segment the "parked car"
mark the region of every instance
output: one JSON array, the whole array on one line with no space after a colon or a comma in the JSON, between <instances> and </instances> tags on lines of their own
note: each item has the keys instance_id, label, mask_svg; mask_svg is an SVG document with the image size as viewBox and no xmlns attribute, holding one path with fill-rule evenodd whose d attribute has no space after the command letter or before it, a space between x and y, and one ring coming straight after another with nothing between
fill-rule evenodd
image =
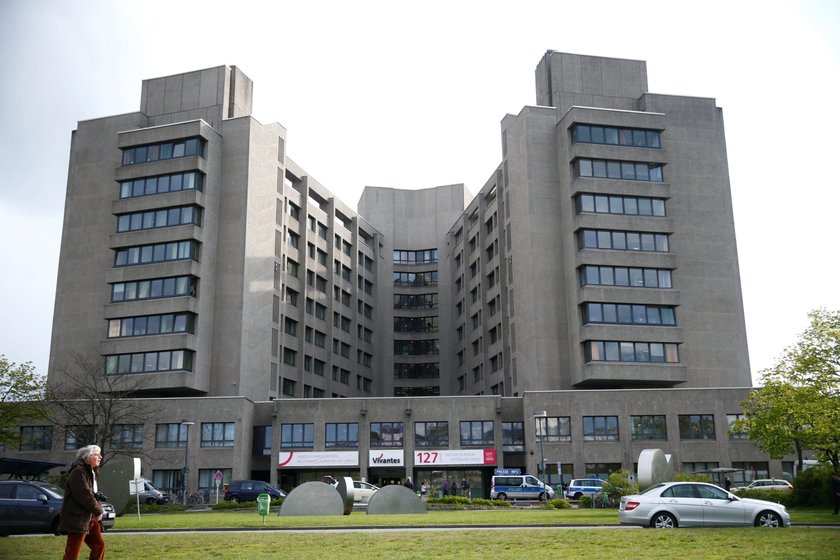
<instances>
[{"instance_id":1,"label":"parked car","mask_svg":"<svg viewBox=\"0 0 840 560\"><path fill-rule=\"evenodd\" d=\"M570 499L579 500L583 495L587 495L591 496L598 493L602 492L605 481L599 478L589 478L585 479L572 479L565 492L565 498Z\"/></svg>"},{"instance_id":2,"label":"parked car","mask_svg":"<svg viewBox=\"0 0 840 560\"><path fill-rule=\"evenodd\" d=\"M364 481L357 481L353 480L354 490L354 502L360 502L367 503L375 492L379 490L379 487Z\"/></svg>"},{"instance_id":3,"label":"parked car","mask_svg":"<svg viewBox=\"0 0 840 560\"><path fill-rule=\"evenodd\" d=\"M654 485L639 495L621 496L619 508L619 519L622 524L661 528L716 526L741 526L786 527L790 526L790 517L785 507L779 504L763 500L741 498L713 484L691 482L671 482Z\"/></svg>"},{"instance_id":4,"label":"parked car","mask_svg":"<svg viewBox=\"0 0 840 560\"><path fill-rule=\"evenodd\" d=\"M0 481L0 535L35 533L57 533L64 492L62 488L50 483L42 481L14 480ZM104 512L100 524L105 531L114 526L116 515L114 506L107 502L102 502Z\"/></svg>"},{"instance_id":5,"label":"parked car","mask_svg":"<svg viewBox=\"0 0 840 560\"><path fill-rule=\"evenodd\" d=\"M233 480L228 485L224 495L224 501L237 502L256 501L259 494L264 493L269 494L272 500L280 499L286 497L286 493L282 490L278 489L263 481L253 480Z\"/></svg>"},{"instance_id":6,"label":"parked car","mask_svg":"<svg viewBox=\"0 0 840 560\"><path fill-rule=\"evenodd\" d=\"M763 490L761 491L774 490L785 491L789 492L793 490L793 487L791 483L782 479L758 479L746 486L735 488L732 491L737 492L741 490Z\"/></svg>"},{"instance_id":7,"label":"parked car","mask_svg":"<svg viewBox=\"0 0 840 560\"><path fill-rule=\"evenodd\" d=\"M554 498L556 492L552 488L531 475L498 475L492 477L491 484L490 498L493 499L505 500L510 499L535 500L546 501Z\"/></svg>"},{"instance_id":8,"label":"parked car","mask_svg":"<svg viewBox=\"0 0 840 560\"><path fill-rule=\"evenodd\" d=\"M171 498L168 494L157 489L150 480L144 478L140 479L144 482L144 489L139 494L139 499L140 503L144 503L149 505L153 504L157 504L161 505L169 502Z\"/></svg>"}]
</instances>

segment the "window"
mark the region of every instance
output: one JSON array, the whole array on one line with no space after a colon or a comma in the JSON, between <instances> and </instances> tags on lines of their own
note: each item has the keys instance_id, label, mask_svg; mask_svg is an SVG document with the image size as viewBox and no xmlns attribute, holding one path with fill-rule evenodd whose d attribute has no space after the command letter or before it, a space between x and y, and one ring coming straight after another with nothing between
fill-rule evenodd
<instances>
[{"instance_id":1,"label":"window","mask_svg":"<svg viewBox=\"0 0 840 560\"><path fill-rule=\"evenodd\" d=\"M214 467L212 468L203 468L198 470L198 483L200 491L204 491L215 492L216 479L215 478L216 472L222 472L222 484L228 484L232 479L232 469L228 468Z\"/></svg>"},{"instance_id":2,"label":"window","mask_svg":"<svg viewBox=\"0 0 840 560\"><path fill-rule=\"evenodd\" d=\"M578 232L580 249L606 249L628 251L657 252L669 252L669 245L668 234L662 233L651 233L624 231L600 230L583 229Z\"/></svg>"},{"instance_id":3,"label":"window","mask_svg":"<svg viewBox=\"0 0 840 560\"><path fill-rule=\"evenodd\" d=\"M65 435L64 450L76 450L86 445L90 442L96 440L93 427L88 425L89 426L68 426L65 431Z\"/></svg>"},{"instance_id":4,"label":"window","mask_svg":"<svg viewBox=\"0 0 840 560\"><path fill-rule=\"evenodd\" d=\"M655 325L676 326L675 311L675 306L638 305L607 303L586 303L582 305L583 324L595 323L618 324Z\"/></svg>"},{"instance_id":5,"label":"window","mask_svg":"<svg viewBox=\"0 0 840 560\"><path fill-rule=\"evenodd\" d=\"M425 250L394 250L393 255L393 260L394 264L432 264L438 262L437 253L437 249L427 249Z\"/></svg>"},{"instance_id":6,"label":"window","mask_svg":"<svg viewBox=\"0 0 840 560\"><path fill-rule=\"evenodd\" d=\"M115 250L114 266L118 267L179 260L193 260L198 261L199 248L200 244L193 240L171 242L130 247Z\"/></svg>"},{"instance_id":7,"label":"window","mask_svg":"<svg viewBox=\"0 0 840 560\"><path fill-rule=\"evenodd\" d=\"M660 441L667 441L666 417L663 415L644 415L640 416L631 416L631 439L634 441L647 441L651 440Z\"/></svg>"},{"instance_id":8,"label":"window","mask_svg":"<svg viewBox=\"0 0 840 560\"><path fill-rule=\"evenodd\" d=\"M714 415L698 414L696 415L679 415L680 440L716 440L714 420Z\"/></svg>"},{"instance_id":9,"label":"window","mask_svg":"<svg viewBox=\"0 0 840 560\"><path fill-rule=\"evenodd\" d=\"M437 332L439 327L439 320L438 316L415 317L408 317L394 316L394 332Z\"/></svg>"},{"instance_id":10,"label":"window","mask_svg":"<svg viewBox=\"0 0 840 560\"><path fill-rule=\"evenodd\" d=\"M113 319L108 320L108 338L115 338L178 333L194 333L196 315L192 313L175 313L171 314L153 315Z\"/></svg>"},{"instance_id":11,"label":"window","mask_svg":"<svg viewBox=\"0 0 840 560\"><path fill-rule=\"evenodd\" d=\"M730 441L745 441L749 440L749 435L747 431L743 430L733 430L733 424L737 421L746 419L746 416L742 414L727 414L727 421L729 437Z\"/></svg>"},{"instance_id":12,"label":"window","mask_svg":"<svg viewBox=\"0 0 840 560\"><path fill-rule=\"evenodd\" d=\"M611 361L630 362L679 363L678 344L674 343L640 342L598 341L588 341L584 343L585 362Z\"/></svg>"},{"instance_id":13,"label":"window","mask_svg":"<svg viewBox=\"0 0 840 560\"><path fill-rule=\"evenodd\" d=\"M665 269L601 266L585 265L579 269L581 286L592 285L634 287L657 288L672 289L671 270Z\"/></svg>"},{"instance_id":14,"label":"window","mask_svg":"<svg viewBox=\"0 0 840 560\"><path fill-rule=\"evenodd\" d=\"M439 354L439 339L429 339L427 340L394 340L394 355L435 355Z\"/></svg>"},{"instance_id":15,"label":"window","mask_svg":"<svg viewBox=\"0 0 840 560\"><path fill-rule=\"evenodd\" d=\"M232 422L211 422L201 424L201 447L234 447L234 432L235 424Z\"/></svg>"},{"instance_id":16,"label":"window","mask_svg":"<svg viewBox=\"0 0 840 560\"><path fill-rule=\"evenodd\" d=\"M548 443L571 442L571 432L570 417L552 417L535 417L535 428L536 440L538 443L542 437L543 443Z\"/></svg>"},{"instance_id":17,"label":"window","mask_svg":"<svg viewBox=\"0 0 840 560\"><path fill-rule=\"evenodd\" d=\"M652 148L660 148L660 131L647 129L622 128L584 124L575 124L571 131L573 143L590 143Z\"/></svg>"},{"instance_id":18,"label":"window","mask_svg":"<svg viewBox=\"0 0 840 560\"><path fill-rule=\"evenodd\" d=\"M111 447L116 448L128 448L141 449L143 446L143 440L144 428L143 424L116 424L110 442Z\"/></svg>"},{"instance_id":19,"label":"window","mask_svg":"<svg viewBox=\"0 0 840 560\"><path fill-rule=\"evenodd\" d=\"M654 163L578 158L573 165L574 177L584 177L603 178L657 182L663 182L662 164Z\"/></svg>"},{"instance_id":20,"label":"window","mask_svg":"<svg viewBox=\"0 0 840 560\"><path fill-rule=\"evenodd\" d=\"M115 283L111 285L111 302L117 302L183 296L196 297L198 284L198 279L193 276L174 277L153 279L130 282Z\"/></svg>"},{"instance_id":21,"label":"window","mask_svg":"<svg viewBox=\"0 0 840 560\"><path fill-rule=\"evenodd\" d=\"M440 422L415 422L415 447L438 447L447 448L449 445L448 422L444 421Z\"/></svg>"},{"instance_id":22,"label":"window","mask_svg":"<svg viewBox=\"0 0 840 560\"><path fill-rule=\"evenodd\" d=\"M168 351L137 353L131 354L109 355L105 356L105 373L108 375L123 374L148 373L179 370L192 371L194 352L189 350L173 350Z\"/></svg>"},{"instance_id":23,"label":"window","mask_svg":"<svg viewBox=\"0 0 840 560\"><path fill-rule=\"evenodd\" d=\"M282 381L282 394L286 396L293 397L295 396L296 383L294 380L283 378Z\"/></svg>"},{"instance_id":24,"label":"window","mask_svg":"<svg viewBox=\"0 0 840 560\"><path fill-rule=\"evenodd\" d=\"M291 246L295 248L299 248L300 238L301 236L289 229L287 232L287 243Z\"/></svg>"},{"instance_id":25,"label":"window","mask_svg":"<svg viewBox=\"0 0 840 560\"><path fill-rule=\"evenodd\" d=\"M354 448L358 447L358 423L326 423L326 433L325 448L350 447Z\"/></svg>"},{"instance_id":26,"label":"window","mask_svg":"<svg viewBox=\"0 0 840 560\"><path fill-rule=\"evenodd\" d=\"M404 438L404 430L402 422L372 422L370 425L370 447L402 447Z\"/></svg>"},{"instance_id":27,"label":"window","mask_svg":"<svg viewBox=\"0 0 840 560\"><path fill-rule=\"evenodd\" d=\"M297 307L298 305L298 299L299 293L296 291L286 286L285 291L285 301L292 306Z\"/></svg>"},{"instance_id":28,"label":"window","mask_svg":"<svg viewBox=\"0 0 840 560\"><path fill-rule=\"evenodd\" d=\"M393 272L393 285L429 286L438 284L438 271L430 271L426 272L413 273L403 272Z\"/></svg>"},{"instance_id":29,"label":"window","mask_svg":"<svg viewBox=\"0 0 840 560\"><path fill-rule=\"evenodd\" d=\"M203 190L204 176L201 172L194 171L151 177L140 178L126 181L120 181L120 199L152 195L162 193L172 192L195 189L200 191Z\"/></svg>"},{"instance_id":30,"label":"window","mask_svg":"<svg viewBox=\"0 0 840 560\"><path fill-rule=\"evenodd\" d=\"M494 446L494 425L493 421L460 421L460 441L462 446Z\"/></svg>"},{"instance_id":31,"label":"window","mask_svg":"<svg viewBox=\"0 0 840 560\"><path fill-rule=\"evenodd\" d=\"M156 424L155 448L175 448L186 447L187 441L188 426L177 423Z\"/></svg>"},{"instance_id":32,"label":"window","mask_svg":"<svg viewBox=\"0 0 840 560\"><path fill-rule=\"evenodd\" d=\"M525 452L524 437L524 422L502 422L503 438L503 452Z\"/></svg>"},{"instance_id":33,"label":"window","mask_svg":"<svg viewBox=\"0 0 840 560\"><path fill-rule=\"evenodd\" d=\"M285 423L281 425L281 435L280 448L312 448L314 444L314 423Z\"/></svg>"},{"instance_id":34,"label":"window","mask_svg":"<svg viewBox=\"0 0 840 560\"><path fill-rule=\"evenodd\" d=\"M155 161L199 155L197 156L204 157L205 139L198 137L195 137L186 139L146 145L132 147L123 149L122 160L123 166Z\"/></svg>"},{"instance_id":35,"label":"window","mask_svg":"<svg viewBox=\"0 0 840 560\"><path fill-rule=\"evenodd\" d=\"M394 379L400 380L409 379L440 379L439 362L431 363L394 363Z\"/></svg>"},{"instance_id":36,"label":"window","mask_svg":"<svg viewBox=\"0 0 840 560\"><path fill-rule=\"evenodd\" d=\"M600 213L647 216L665 217L665 199L658 198L609 195L579 194L576 199L576 213Z\"/></svg>"},{"instance_id":37,"label":"window","mask_svg":"<svg viewBox=\"0 0 840 560\"><path fill-rule=\"evenodd\" d=\"M117 233L168 227L191 224L201 226L202 209L195 205L188 205L133 213L117 214Z\"/></svg>"},{"instance_id":38,"label":"window","mask_svg":"<svg viewBox=\"0 0 840 560\"><path fill-rule=\"evenodd\" d=\"M20 429L20 451L50 450L52 446L52 442L53 426L22 426Z\"/></svg>"},{"instance_id":39,"label":"window","mask_svg":"<svg viewBox=\"0 0 840 560\"><path fill-rule=\"evenodd\" d=\"M618 424L618 416L583 416L583 441L619 441Z\"/></svg>"},{"instance_id":40,"label":"window","mask_svg":"<svg viewBox=\"0 0 840 560\"><path fill-rule=\"evenodd\" d=\"M296 366L296 356L297 352L288 348L283 348L283 363L292 366Z\"/></svg>"}]
</instances>

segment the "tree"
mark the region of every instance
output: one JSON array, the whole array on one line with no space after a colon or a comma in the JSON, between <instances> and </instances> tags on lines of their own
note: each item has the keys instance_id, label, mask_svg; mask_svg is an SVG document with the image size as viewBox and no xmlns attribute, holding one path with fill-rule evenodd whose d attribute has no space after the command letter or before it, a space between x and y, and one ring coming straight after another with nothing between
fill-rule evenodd
<instances>
[{"instance_id":1,"label":"tree","mask_svg":"<svg viewBox=\"0 0 840 560\"><path fill-rule=\"evenodd\" d=\"M773 458L778 458L787 453L797 453L800 469L803 465L803 451L807 449L818 452L821 460L831 463L835 472L840 473L840 311L818 309L809 313L810 324L795 344L784 351L776 365L762 372L763 387L752 391L742 403L746 417L736 422L732 429L746 431L753 442Z\"/></svg>"},{"instance_id":2,"label":"tree","mask_svg":"<svg viewBox=\"0 0 840 560\"><path fill-rule=\"evenodd\" d=\"M0 444L8 448L17 448L20 442L20 433L19 426L21 421L29 417L36 416L41 412L40 404L43 399L45 387L45 379L37 373L31 362L27 362L19 365L9 361L4 355L0 355Z\"/></svg>"},{"instance_id":3,"label":"tree","mask_svg":"<svg viewBox=\"0 0 840 560\"><path fill-rule=\"evenodd\" d=\"M54 425L62 429L67 437L78 446L94 443L102 448L103 464L115 456L135 456L143 454L143 440L153 436L144 432L143 427L148 423L154 424L158 410L149 400L135 398L144 390L148 389L149 382L139 376L125 375L107 375L104 371L104 364L100 356L90 357L78 353L74 358L72 366L63 370L63 382L48 385L46 395L48 420Z\"/></svg>"}]
</instances>

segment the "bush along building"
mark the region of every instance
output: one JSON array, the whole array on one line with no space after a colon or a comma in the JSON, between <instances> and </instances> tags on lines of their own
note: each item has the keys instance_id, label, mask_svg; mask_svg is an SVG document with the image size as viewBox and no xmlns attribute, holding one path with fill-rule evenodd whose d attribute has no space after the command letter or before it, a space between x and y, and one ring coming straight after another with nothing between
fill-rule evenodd
<instances>
[{"instance_id":1,"label":"bush along building","mask_svg":"<svg viewBox=\"0 0 840 560\"><path fill-rule=\"evenodd\" d=\"M287 488L328 475L368 479L375 484L427 479L435 493L469 480L472 496L489 496L489 479L496 468L519 469L555 483L634 467L642 448L659 448L673 456L677 470L735 467L759 477L792 473L792 461L771 460L729 427L751 383L721 108L711 99L649 93L645 62L547 51L536 68L536 104L501 119L501 162L474 197L461 183L418 190L366 187L354 212L287 155L286 131L279 123L262 124L251 115L253 84L239 68L224 66L143 81L140 111L81 122L73 132L49 371L50 383L66 383L77 352L93 357L101 377L136 381L135 398L158 411L146 422L125 425L111 444L144 456L143 473L162 489L180 489L187 461L190 489L212 489L217 470L228 479L261 478ZM21 456L68 462L79 441L70 428L23 425Z\"/></svg>"}]
</instances>

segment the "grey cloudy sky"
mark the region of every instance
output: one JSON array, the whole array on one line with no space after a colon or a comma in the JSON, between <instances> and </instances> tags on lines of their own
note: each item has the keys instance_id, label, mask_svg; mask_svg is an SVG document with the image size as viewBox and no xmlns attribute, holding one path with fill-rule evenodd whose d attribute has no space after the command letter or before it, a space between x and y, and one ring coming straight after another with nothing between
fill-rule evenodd
<instances>
[{"instance_id":1,"label":"grey cloudy sky","mask_svg":"<svg viewBox=\"0 0 840 560\"><path fill-rule=\"evenodd\" d=\"M0 0L0 288L0 352L15 362L32 361L41 373L46 373L71 133L77 121L138 110L141 80L223 64L239 66L254 82L254 115L260 122L280 122L289 130L287 153L337 196L354 208L365 185L416 189L461 182L476 193L501 160L499 121L534 101L534 69L546 50L646 60L651 92L716 98L724 113L752 371L768 367L806 325L806 312L817 307L840 308L836 226L840 187L834 164L840 144L840 3L829 1L560 1L476 2L310 1L240 2L145 0L141 2Z\"/></svg>"}]
</instances>

